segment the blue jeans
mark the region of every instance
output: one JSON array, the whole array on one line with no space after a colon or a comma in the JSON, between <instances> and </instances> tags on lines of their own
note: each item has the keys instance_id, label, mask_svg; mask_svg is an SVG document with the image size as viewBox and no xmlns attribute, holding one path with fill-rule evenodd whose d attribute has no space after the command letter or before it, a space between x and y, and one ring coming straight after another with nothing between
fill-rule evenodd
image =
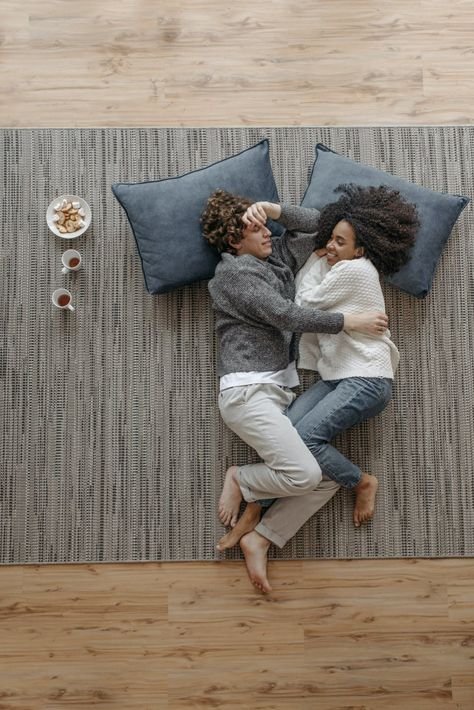
<instances>
[{"instance_id":1,"label":"blue jeans","mask_svg":"<svg viewBox=\"0 0 474 710\"><path fill-rule=\"evenodd\" d=\"M336 380L320 380L303 393L291 404L286 413L301 437L319 464L324 474L346 488L354 488L359 482L362 474L360 468L351 462L328 442L349 428L379 413L386 407L392 396L392 380L385 378L373 378L355 377ZM270 505L273 500L258 501L265 506Z\"/></svg>"}]
</instances>

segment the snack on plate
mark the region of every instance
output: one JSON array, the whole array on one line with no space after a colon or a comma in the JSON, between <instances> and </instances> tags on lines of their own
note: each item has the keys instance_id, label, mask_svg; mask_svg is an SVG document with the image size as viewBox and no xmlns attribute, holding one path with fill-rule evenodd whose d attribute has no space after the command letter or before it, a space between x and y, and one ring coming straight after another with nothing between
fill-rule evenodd
<instances>
[{"instance_id":1,"label":"snack on plate","mask_svg":"<svg viewBox=\"0 0 474 710\"><path fill-rule=\"evenodd\" d=\"M52 220L56 225L60 233L74 233L83 227L86 223L83 218L85 216L85 212L78 201L68 202L65 198L61 201L54 205L55 214L53 215Z\"/></svg>"}]
</instances>

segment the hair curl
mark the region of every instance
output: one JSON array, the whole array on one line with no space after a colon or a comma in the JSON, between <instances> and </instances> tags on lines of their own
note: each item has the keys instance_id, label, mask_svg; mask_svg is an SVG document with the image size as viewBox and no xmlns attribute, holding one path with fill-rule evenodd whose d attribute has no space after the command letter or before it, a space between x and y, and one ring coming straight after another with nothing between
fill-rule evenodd
<instances>
[{"instance_id":1,"label":"hair curl","mask_svg":"<svg viewBox=\"0 0 474 710\"><path fill-rule=\"evenodd\" d=\"M241 242L245 226L241 217L252 203L249 198L238 196L219 189L210 195L200 220L202 233L207 242L219 252L229 252L233 254L237 253L229 241Z\"/></svg>"},{"instance_id":2,"label":"hair curl","mask_svg":"<svg viewBox=\"0 0 474 710\"><path fill-rule=\"evenodd\" d=\"M415 241L415 236L420 225L416 207L404 199L399 192L386 186L374 187L362 187L351 184L342 184L335 191L343 193L337 201L322 208L318 229L316 248L324 248L330 239L333 229L339 221L344 220L351 224L356 236L356 247L363 247L365 256L373 263L379 273L386 275L396 273L409 259L409 252Z\"/></svg>"}]
</instances>

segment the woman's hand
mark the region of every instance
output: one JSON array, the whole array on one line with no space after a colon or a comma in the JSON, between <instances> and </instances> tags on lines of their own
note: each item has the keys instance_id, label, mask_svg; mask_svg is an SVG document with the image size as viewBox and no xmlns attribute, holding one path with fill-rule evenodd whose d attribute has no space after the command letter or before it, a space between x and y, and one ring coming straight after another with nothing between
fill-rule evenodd
<instances>
[{"instance_id":1,"label":"woman's hand","mask_svg":"<svg viewBox=\"0 0 474 710\"><path fill-rule=\"evenodd\" d=\"M324 248L317 249L314 253L319 257L323 257L327 255L327 249L325 246Z\"/></svg>"},{"instance_id":2,"label":"woman's hand","mask_svg":"<svg viewBox=\"0 0 474 710\"><path fill-rule=\"evenodd\" d=\"M242 217L243 222L247 226L249 226L256 223L261 225L265 225L268 218L276 220L280 217L281 211L281 207L279 204L261 201L252 204L246 211Z\"/></svg>"},{"instance_id":3,"label":"woman's hand","mask_svg":"<svg viewBox=\"0 0 474 710\"><path fill-rule=\"evenodd\" d=\"M388 318L386 314L382 312L364 312L356 314L344 314L344 330L351 330L365 334L380 337L384 333L388 326Z\"/></svg>"}]
</instances>

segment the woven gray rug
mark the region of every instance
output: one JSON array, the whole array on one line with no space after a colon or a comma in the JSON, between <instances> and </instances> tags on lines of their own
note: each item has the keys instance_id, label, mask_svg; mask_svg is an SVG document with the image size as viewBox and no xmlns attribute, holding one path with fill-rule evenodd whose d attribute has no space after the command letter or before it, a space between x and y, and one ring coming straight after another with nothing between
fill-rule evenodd
<instances>
[{"instance_id":1,"label":"woven gray rug","mask_svg":"<svg viewBox=\"0 0 474 710\"><path fill-rule=\"evenodd\" d=\"M4 185L2 192L0 394L1 398L0 561L7 563L219 559L214 546L223 531L214 513L226 466L256 458L221 422L216 403L217 382L212 312L205 282L157 297L145 292L140 262L128 221L109 189L114 181L140 181L168 177L204 166L241 150L267 136L281 200L298 204L305 191L317 141L341 153L434 189L472 196L474 127L395 127L387 128L293 128L0 130ZM341 437L338 444L349 457L379 477L381 485L375 521L358 531L352 527L352 496L343 490L281 551L271 551L279 558L326 558L471 556L474 552L473 475L474 428L473 317L473 202L460 217L442 257L430 296L423 302L384 286L392 333L402 355L393 402L381 416ZM50 200L63 193L81 194L91 205L94 222L85 235L69 242L51 234L44 216ZM75 275L61 276L60 254L68 246L81 250L85 267ZM65 283L73 293L76 313L60 312L51 305L51 291ZM239 557L238 549L226 557Z\"/></svg>"}]
</instances>

